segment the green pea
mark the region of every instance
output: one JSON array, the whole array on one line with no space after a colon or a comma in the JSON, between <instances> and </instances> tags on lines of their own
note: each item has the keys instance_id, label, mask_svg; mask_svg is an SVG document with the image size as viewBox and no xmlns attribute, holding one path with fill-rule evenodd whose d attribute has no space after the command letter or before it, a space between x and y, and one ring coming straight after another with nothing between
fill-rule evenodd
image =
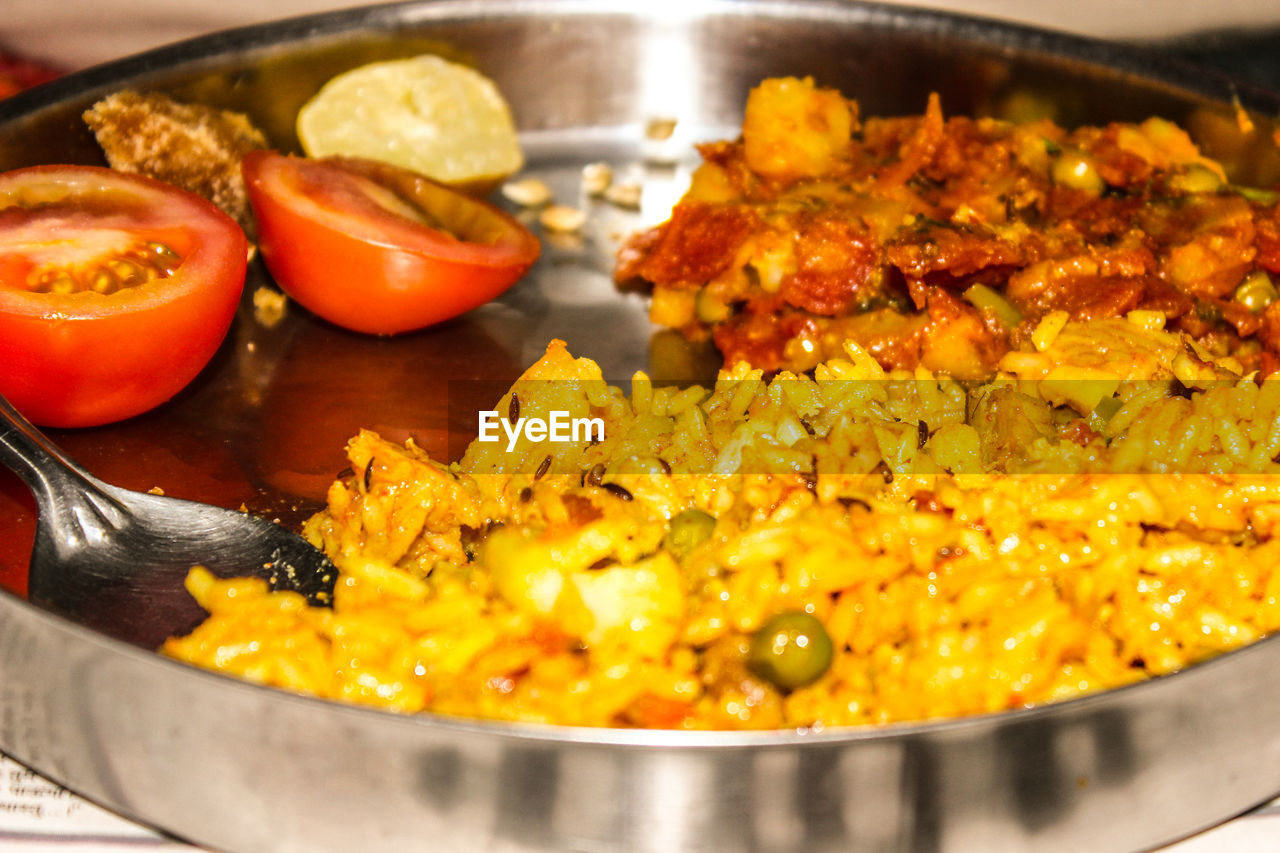
<instances>
[{"instance_id":1,"label":"green pea","mask_svg":"<svg viewBox=\"0 0 1280 853\"><path fill-rule=\"evenodd\" d=\"M713 516L695 507L683 511L672 518L664 540L664 545L678 560L682 560L698 546L708 539L712 534L716 520Z\"/></svg>"},{"instance_id":2,"label":"green pea","mask_svg":"<svg viewBox=\"0 0 1280 853\"><path fill-rule=\"evenodd\" d=\"M751 638L748 665L754 673L782 689L793 689L813 683L827 671L833 659L833 644L823 625L816 617L801 611L786 611L773 616Z\"/></svg>"},{"instance_id":3,"label":"green pea","mask_svg":"<svg viewBox=\"0 0 1280 853\"><path fill-rule=\"evenodd\" d=\"M1105 189L1105 184L1092 158L1080 151L1069 150L1061 153L1052 165L1052 178L1055 184L1082 191L1094 195L1099 195Z\"/></svg>"},{"instance_id":4,"label":"green pea","mask_svg":"<svg viewBox=\"0 0 1280 853\"><path fill-rule=\"evenodd\" d=\"M1254 313L1260 313L1273 303L1278 297L1277 289L1267 273L1263 270L1256 270L1245 278L1243 282L1236 288L1234 295L1235 301L1243 305Z\"/></svg>"},{"instance_id":5,"label":"green pea","mask_svg":"<svg viewBox=\"0 0 1280 853\"><path fill-rule=\"evenodd\" d=\"M1169 183L1174 190L1186 193L1215 193L1222 188L1223 184L1218 175L1211 170L1201 165L1191 165L1186 170L1171 177Z\"/></svg>"}]
</instances>

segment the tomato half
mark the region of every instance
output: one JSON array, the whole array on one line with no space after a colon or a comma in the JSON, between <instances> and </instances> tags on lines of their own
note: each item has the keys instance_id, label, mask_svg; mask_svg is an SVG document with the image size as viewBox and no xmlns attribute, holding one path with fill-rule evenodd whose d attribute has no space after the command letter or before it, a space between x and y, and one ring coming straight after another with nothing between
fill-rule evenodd
<instances>
[{"instance_id":1,"label":"tomato half","mask_svg":"<svg viewBox=\"0 0 1280 853\"><path fill-rule=\"evenodd\" d=\"M212 204L183 190L140 176L90 166L38 166L0 174L0 392L32 421L47 426L72 427L96 425L131 417L167 401L190 382L213 356L230 327L244 284L247 244L240 226Z\"/></svg>"},{"instance_id":2,"label":"tomato half","mask_svg":"<svg viewBox=\"0 0 1280 853\"><path fill-rule=\"evenodd\" d=\"M533 234L501 210L397 166L353 158L306 159L257 150L245 156L242 167L257 224L260 247L268 269L284 291L315 314L345 328L366 333L392 334L420 328L457 316L495 298L517 281L539 256L540 246Z\"/></svg>"}]
</instances>

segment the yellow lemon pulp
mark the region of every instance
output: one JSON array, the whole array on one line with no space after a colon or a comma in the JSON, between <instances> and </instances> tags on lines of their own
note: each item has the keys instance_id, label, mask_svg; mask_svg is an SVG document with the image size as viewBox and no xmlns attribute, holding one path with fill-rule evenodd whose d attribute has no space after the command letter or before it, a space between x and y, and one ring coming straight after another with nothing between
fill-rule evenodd
<instances>
[{"instance_id":1,"label":"yellow lemon pulp","mask_svg":"<svg viewBox=\"0 0 1280 853\"><path fill-rule=\"evenodd\" d=\"M305 152L314 157L341 155L375 159L406 168L462 189L487 190L522 167L523 159L510 109L494 82L473 69L432 55L362 65L330 80L299 112L296 129Z\"/></svg>"}]
</instances>

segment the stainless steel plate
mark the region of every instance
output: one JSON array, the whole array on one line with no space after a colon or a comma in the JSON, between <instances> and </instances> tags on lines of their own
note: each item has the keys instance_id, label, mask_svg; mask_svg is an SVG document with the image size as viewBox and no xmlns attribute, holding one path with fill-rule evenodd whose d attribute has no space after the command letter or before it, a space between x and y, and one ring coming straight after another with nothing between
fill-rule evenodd
<instances>
[{"instance_id":1,"label":"stainless steel plate","mask_svg":"<svg viewBox=\"0 0 1280 853\"><path fill-rule=\"evenodd\" d=\"M1045 708L924 725L815 733L697 733L537 728L386 714L266 690L180 665L108 637L129 612L96 613L94 631L28 605L20 591L32 505L14 480L0 478L0 576L13 591L0 593L0 748L111 809L198 842L231 850L511 849L669 850L976 849L1128 849L1146 847L1206 827L1280 792L1280 642L1269 640L1174 676ZM429 51L470 61L496 80L514 105L532 170L572 200L581 165L603 159L646 183L645 208L636 215L599 207L582 244L551 244L530 277L497 302L436 329L387 341L349 335L295 311L275 329L258 325L247 306L216 362L178 399L151 415L114 427L57 434L58 440L97 474L115 482L296 519L312 510L342 462L341 445L361 425L449 454L465 383L510 381L555 336L623 380L671 342L654 338L641 297L616 293L608 275L618 235L661 218L687 177L692 142L734 132L748 88L767 75L808 74L859 99L867 113L916 113L935 89L949 112L999 114L1031 101L1052 104L1063 123L1228 111L1232 95L1264 115L1280 114L1278 100L1139 53L976 20L835 2L437 2L358 10L219 34L84 72L0 104L0 166L101 160L78 115L98 95L130 85L247 110L281 148L292 148L294 112L330 75L371 59ZM654 149L641 130L654 116L679 119L677 138ZM699 353L684 352L688 371L710 369ZM248 290L266 280L255 266Z\"/></svg>"}]
</instances>

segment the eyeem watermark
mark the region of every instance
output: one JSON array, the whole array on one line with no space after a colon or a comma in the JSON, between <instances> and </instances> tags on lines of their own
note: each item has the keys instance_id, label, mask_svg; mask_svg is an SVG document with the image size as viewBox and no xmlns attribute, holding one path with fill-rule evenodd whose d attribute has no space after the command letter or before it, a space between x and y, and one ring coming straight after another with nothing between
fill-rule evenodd
<instances>
[{"instance_id":1,"label":"eyeem watermark","mask_svg":"<svg viewBox=\"0 0 1280 853\"><path fill-rule=\"evenodd\" d=\"M604 441L604 422L603 418L571 417L569 412L561 410L551 410L548 418L530 417L519 417L513 422L503 418L495 411L480 411L479 416L477 440L481 442L499 442L505 436L507 440L507 452L513 452L521 435L534 444L546 441L584 443Z\"/></svg>"},{"instance_id":2,"label":"eyeem watermark","mask_svg":"<svg viewBox=\"0 0 1280 853\"><path fill-rule=\"evenodd\" d=\"M1268 475L1267 489L1280 482L1279 378L1260 381L1241 379L1204 380L1191 387L1166 379L1124 381L1102 378L995 381L967 386L948 379L889 378L773 380L772 385L724 380L702 390L656 385L640 411L613 419L575 401L581 384L555 385L562 380L524 381L518 389L525 405L511 404L510 381L449 380L448 458L460 461L473 441L485 452L485 470L529 474L552 449L584 447L639 429L614 451L625 458L609 460L619 471L635 453L637 471L644 473L653 460L640 447L655 448L682 474L818 474L823 471L884 476L936 471L996 473L1010 476L1132 474Z\"/></svg>"}]
</instances>

